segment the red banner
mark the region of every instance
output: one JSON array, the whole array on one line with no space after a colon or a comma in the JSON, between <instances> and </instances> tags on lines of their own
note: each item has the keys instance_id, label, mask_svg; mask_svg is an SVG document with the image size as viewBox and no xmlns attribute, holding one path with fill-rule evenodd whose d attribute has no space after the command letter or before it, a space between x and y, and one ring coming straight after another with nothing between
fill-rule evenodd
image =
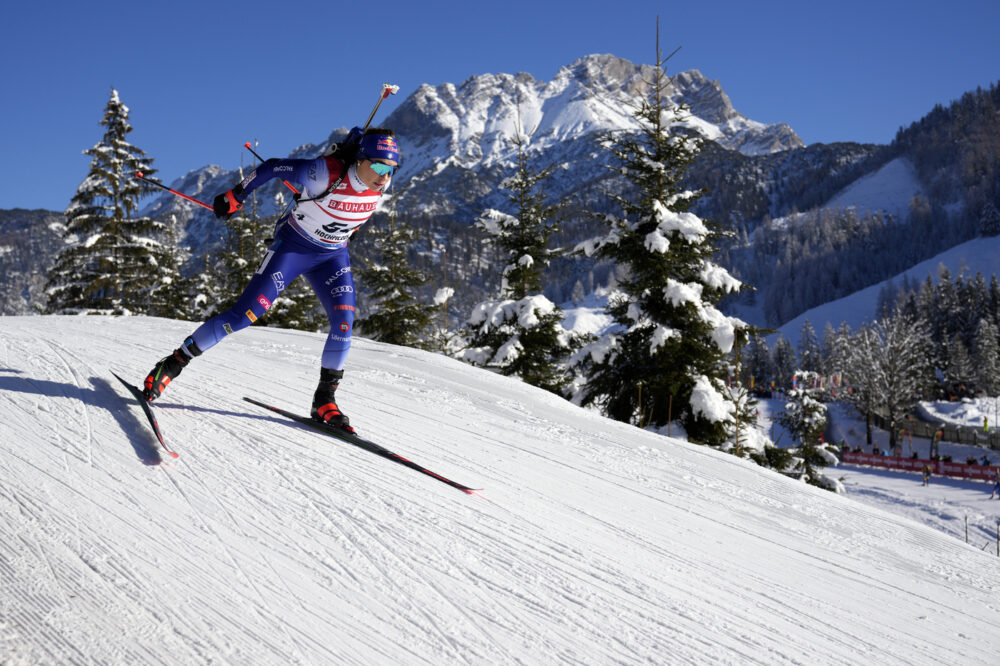
<instances>
[{"instance_id":1,"label":"red banner","mask_svg":"<svg viewBox=\"0 0 1000 666\"><path fill-rule=\"evenodd\" d=\"M877 455L865 453L842 452L843 463L863 465L920 472L928 464L934 474L943 476L992 481L999 470L999 466L988 466L960 463Z\"/></svg>"}]
</instances>

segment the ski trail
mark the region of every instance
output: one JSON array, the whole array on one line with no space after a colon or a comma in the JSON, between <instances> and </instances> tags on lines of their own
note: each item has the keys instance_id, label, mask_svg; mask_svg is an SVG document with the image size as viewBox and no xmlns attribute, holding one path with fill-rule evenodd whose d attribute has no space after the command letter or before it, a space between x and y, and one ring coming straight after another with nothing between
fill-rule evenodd
<instances>
[{"instance_id":1,"label":"ski trail","mask_svg":"<svg viewBox=\"0 0 1000 666\"><path fill-rule=\"evenodd\" d=\"M215 528L207 521L199 510L195 508L188 495L170 472L163 470L179 494L191 509L191 514L202 526L207 532L211 533L221 548L230 564L257 598L257 604L252 604L254 612L265 624L273 624L285 636L289 645L293 647L294 654L290 655L298 663L304 663L301 648L288 632L284 623L278 618L277 623L269 619L262 611L267 605L267 601L252 577L245 570L234 555L230 547ZM198 477L193 471L193 466L188 466L193 478L214 497L211 491ZM277 644L269 641L269 646L277 655L286 652ZM225 506L220 506L232 520L232 515Z\"/></svg>"}]
</instances>

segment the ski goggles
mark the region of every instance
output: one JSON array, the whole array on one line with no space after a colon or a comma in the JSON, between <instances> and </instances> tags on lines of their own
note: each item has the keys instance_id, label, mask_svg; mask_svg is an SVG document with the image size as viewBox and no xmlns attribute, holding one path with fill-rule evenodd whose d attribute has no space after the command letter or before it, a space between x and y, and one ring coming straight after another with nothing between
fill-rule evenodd
<instances>
[{"instance_id":1,"label":"ski goggles","mask_svg":"<svg viewBox=\"0 0 1000 666\"><path fill-rule=\"evenodd\" d=\"M381 176L392 175L397 167L386 164L381 162L377 162L369 160L371 169L378 175Z\"/></svg>"}]
</instances>

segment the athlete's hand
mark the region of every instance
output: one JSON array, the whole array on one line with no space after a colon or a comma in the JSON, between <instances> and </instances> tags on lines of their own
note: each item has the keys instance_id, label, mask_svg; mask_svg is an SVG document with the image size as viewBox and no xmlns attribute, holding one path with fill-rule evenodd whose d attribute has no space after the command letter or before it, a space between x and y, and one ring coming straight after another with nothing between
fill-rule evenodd
<instances>
[{"instance_id":1,"label":"athlete's hand","mask_svg":"<svg viewBox=\"0 0 1000 666\"><path fill-rule=\"evenodd\" d=\"M216 196L213 202L213 210L217 218L224 218L228 219L231 215L241 209L242 204L233 190L229 190Z\"/></svg>"}]
</instances>

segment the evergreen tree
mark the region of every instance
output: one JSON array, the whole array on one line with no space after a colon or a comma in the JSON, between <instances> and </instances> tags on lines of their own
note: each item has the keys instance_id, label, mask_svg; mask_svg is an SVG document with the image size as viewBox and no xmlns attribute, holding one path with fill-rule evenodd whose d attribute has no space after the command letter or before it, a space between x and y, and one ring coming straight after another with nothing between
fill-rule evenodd
<instances>
[{"instance_id":1,"label":"evergreen tree","mask_svg":"<svg viewBox=\"0 0 1000 666\"><path fill-rule=\"evenodd\" d=\"M191 305L191 294L194 290L194 281L184 276L180 270L185 262L187 251L179 245L179 234L177 216L172 214L164 226L163 262L159 270L159 284L150 293L150 305L147 315L190 320L198 319L197 313Z\"/></svg>"},{"instance_id":2,"label":"evergreen tree","mask_svg":"<svg viewBox=\"0 0 1000 666\"><path fill-rule=\"evenodd\" d=\"M771 354L773 354L772 367L774 371L774 378L777 383L778 388L784 390L791 386L797 366L794 350L790 341L780 335Z\"/></svg>"},{"instance_id":3,"label":"evergreen tree","mask_svg":"<svg viewBox=\"0 0 1000 666\"><path fill-rule=\"evenodd\" d=\"M503 266L499 300L484 301L476 305L464 328L468 343L461 357L474 364L499 368L502 374L519 376L526 382L564 396L571 381L565 366L566 359L578 345L561 325L563 317L562 309L540 293L544 271L557 253L549 247L552 236L558 229L559 204L550 204L543 185L555 168L532 169L527 152L528 137L519 133L512 141L519 151L515 173L500 185L507 192L514 215L488 209L477 221L498 253Z\"/></svg>"},{"instance_id":4,"label":"evergreen tree","mask_svg":"<svg viewBox=\"0 0 1000 666\"><path fill-rule=\"evenodd\" d=\"M967 348L960 336L955 335L946 343L947 353L947 363L944 369L944 379L950 390L965 398L971 387L976 373Z\"/></svg>"},{"instance_id":5,"label":"evergreen tree","mask_svg":"<svg viewBox=\"0 0 1000 666\"><path fill-rule=\"evenodd\" d=\"M930 361L931 341L924 323L898 314L892 318L879 320L874 328L879 345L877 362L866 371L875 374L877 392L876 401L885 412L890 432L890 447L895 449L899 427L904 418L933 382L933 367Z\"/></svg>"},{"instance_id":6,"label":"evergreen tree","mask_svg":"<svg viewBox=\"0 0 1000 666\"><path fill-rule=\"evenodd\" d=\"M83 312L124 314L149 312L154 293L173 277L171 261L158 237L164 230L164 224L148 217L135 217L140 197L148 193L152 186L135 177L138 171L149 177L155 172L143 151L128 142L127 136L133 129L128 121L129 109L122 103L116 90L112 89L101 123L106 129L100 142L83 152L92 157L89 173L78 189L66 211L65 244L48 275L48 312L69 313Z\"/></svg>"},{"instance_id":7,"label":"evergreen tree","mask_svg":"<svg viewBox=\"0 0 1000 666\"><path fill-rule=\"evenodd\" d=\"M396 345L424 348L430 348L430 332L437 307L418 301L417 291L430 281L430 276L414 268L408 259L408 252L416 240L416 231L397 216L394 195L387 223L374 226L366 230L374 247L380 249L380 261L362 261L363 268L360 275L369 291L366 307L370 314L357 320L356 325L364 335L373 339Z\"/></svg>"},{"instance_id":8,"label":"evergreen tree","mask_svg":"<svg viewBox=\"0 0 1000 666\"><path fill-rule=\"evenodd\" d=\"M821 443L822 434L827 424L827 407L820 401L819 376L816 372L800 371L795 374L793 382L794 386L788 393L788 401L778 421L800 445L792 452L800 459L796 469L809 484L829 489L835 489L839 487L837 483L825 477L818 469L826 466L837 459Z\"/></svg>"},{"instance_id":9,"label":"evergreen tree","mask_svg":"<svg viewBox=\"0 0 1000 666\"><path fill-rule=\"evenodd\" d=\"M800 368L806 371L813 372L818 372L821 367L821 352L818 338L810 321L806 319L802 326L798 348L798 356Z\"/></svg>"},{"instance_id":10,"label":"evergreen tree","mask_svg":"<svg viewBox=\"0 0 1000 666\"><path fill-rule=\"evenodd\" d=\"M974 367L977 387L984 391L989 396L995 396L1000 395L1000 338L1000 332L995 324L985 318L980 321L976 336L974 351Z\"/></svg>"},{"instance_id":11,"label":"evergreen tree","mask_svg":"<svg viewBox=\"0 0 1000 666\"><path fill-rule=\"evenodd\" d=\"M768 386L773 374L768 346L765 337L756 331L751 331L744 365L748 375L752 379L751 383L754 388L764 389Z\"/></svg>"},{"instance_id":12,"label":"evergreen tree","mask_svg":"<svg viewBox=\"0 0 1000 666\"><path fill-rule=\"evenodd\" d=\"M828 321L824 328L820 350L820 365L819 372L828 376L835 375L840 369L837 362L838 333Z\"/></svg>"},{"instance_id":13,"label":"evergreen tree","mask_svg":"<svg viewBox=\"0 0 1000 666\"><path fill-rule=\"evenodd\" d=\"M625 180L629 188L613 196L623 215L606 217L607 234L580 247L587 253L616 264L621 273L620 291L609 299L607 310L617 327L593 347L589 377L580 397L583 404L599 404L611 418L628 422L649 421L659 427L679 416L692 441L720 444L734 425L727 415L698 408L719 403L729 370L727 356L732 350L736 329L744 324L721 314L716 306L725 295L739 291L743 285L711 260L721 233L714 231L690 210L701 193L684 190L680 181L700 150L703 140L684 125L688 111L673 105L666 94L669 82L657 43L657 64L648 99L642 100L634 115L641 127L640 132L612 134L606 142L617 164L611 168Z\"/></svg>"},{"instance_id":14,"label":"evergreen tree","mask_svg":"<svg viewBox=\"0 0 1000 666\"><path fill-rule=\"evenodd\" d=\"M1000 212L992 202L987 202L984 206L979 221L979 230L981 235L987 237L1000 235Z\"/></svg>"},{"instance_id":15,"label":"evergreen tree","mask_svg":"<svg viewBox=\"0 0 1000 666\"><path fill-rule=\"evenodd\" d=\"M859 330L856 335L843 339L838 352L843 374L843 384L846 389L842 394L843 398L857 409L866 420L866 443L869 447L873 445L873 417L879 404L879 374L873 371L878 365L881 353L879 335L870 325Z\"/></svg>"}]
</instances>

